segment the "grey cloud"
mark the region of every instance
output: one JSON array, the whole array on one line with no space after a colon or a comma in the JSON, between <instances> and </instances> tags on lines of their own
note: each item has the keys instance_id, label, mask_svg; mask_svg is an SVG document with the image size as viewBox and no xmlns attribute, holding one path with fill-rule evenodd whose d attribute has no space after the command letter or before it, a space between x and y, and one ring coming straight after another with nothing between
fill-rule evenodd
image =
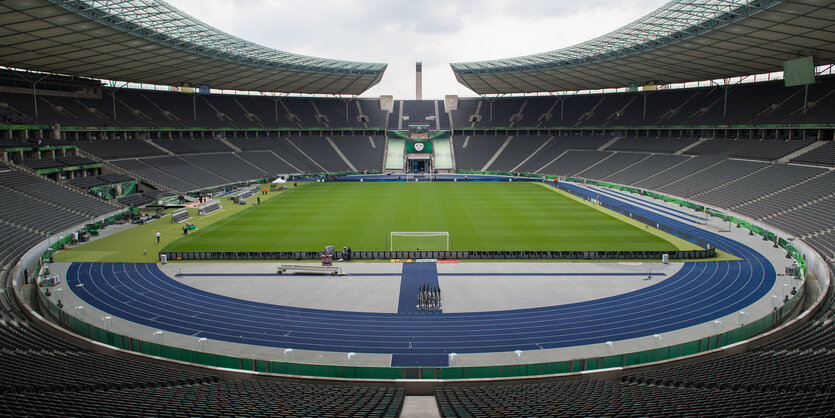
<instances>
[{"instance_id":1,"label":"grey cloud","mask_svg":"<svg viewBox=\"0 0 835 418\"><path fill-rule=\"evenodd\" d=\"M587 0L565 1L523 1L501 0L495 3L497 9L501 9L504 15L525 18L558 17L572 15L583 11L604 8L614 9L615 8L644 9L654 8L659 6L663 3L658 0Z\"/></svg>"},{"instance_id":2,"label":"grey cloud","mask_svg":"<svg viewBox=\"0 0 835 418\"><path fill-rule=\"evenodd\" d=\"M525 34L534 25L526 26L527 22L569 21L579 12L599 11L611 14L611 10L641 9L648 10L661 5L663 0L377 0L306 0L302 2L287 0L168 0L183 10L236 36L270 47L294 53L348 60L385 62L390 64L380 85L368 95L391 94L404 98L414 96L414 61L424 61L424 96L438 98L450 93L473 95L454 80L448 63L460 61L475 45L490 44L493 34L500 39L508 34ZM546 38L523 37L519 46L543 48L534 52L544 52L554 48ZM521 55L504 50L484 59ZM487 21L492 25L485 31L482 23Z\"/></svg>"}]
</instances>

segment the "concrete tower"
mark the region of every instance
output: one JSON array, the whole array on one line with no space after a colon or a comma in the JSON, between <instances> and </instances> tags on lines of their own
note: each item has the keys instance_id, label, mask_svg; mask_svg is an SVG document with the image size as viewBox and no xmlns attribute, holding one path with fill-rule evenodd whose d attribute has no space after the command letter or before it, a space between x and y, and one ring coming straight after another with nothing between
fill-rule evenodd
<instances>
[{"instance_id":1,"label":"concrete tower","mask_svg":"<svg viewBox=\"0 0 835 418\"><path fill-rule=\"evenodd\" d=\"M422 100L422 62L417 62L416 65L416 100Z\"/></svg>"}]
</instances>

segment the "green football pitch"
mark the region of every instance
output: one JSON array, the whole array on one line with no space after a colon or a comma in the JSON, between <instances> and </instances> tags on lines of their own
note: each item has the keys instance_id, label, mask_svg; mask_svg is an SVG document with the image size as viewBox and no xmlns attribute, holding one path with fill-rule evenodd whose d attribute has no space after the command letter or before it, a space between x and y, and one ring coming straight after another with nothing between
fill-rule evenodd
<instances>
[{"instance_id":1,"label":"green football pitch","mask_svg":"<svg viewBox=\"0 0 835 418\"><path fill-rule=\"evenodd\" d=\"M451 250L674 250L683 246L644 226L607 212L542 184L524 183L377 183L312 183L272 197L263 203L217 221L167 245L164 251L321 251L326 245L349 246L354 250L387 250L392 248L391 232L448 232ZM414 237L395 236L394 250L444 250L446 245L446 236Z\"/></svg>"}]
</instances>

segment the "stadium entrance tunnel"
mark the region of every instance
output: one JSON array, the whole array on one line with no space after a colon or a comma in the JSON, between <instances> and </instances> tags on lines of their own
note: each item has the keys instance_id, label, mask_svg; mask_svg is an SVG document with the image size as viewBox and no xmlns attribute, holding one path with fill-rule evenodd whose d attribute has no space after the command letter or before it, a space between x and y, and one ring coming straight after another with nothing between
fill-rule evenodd
<instances>
[{"instance_id":1,"label":"stadium entrance tunnel","mask_svg":"<svg viewBox=\"0 0 835 418\"><path fill-rule=\"evenodd\" d=\"M456 260L656 260L661 260L665 254L672 260L689 260L708 259L716 257L716 248L701 250L675 251L356 251L352 252L352 260L406 260L413 259ZM318 251L254 252L159 252L160 260L164 255L168 261L221 261L244 260L279 261L290 260L321 260L322 253Z\"/></svg>"}]
</instances>

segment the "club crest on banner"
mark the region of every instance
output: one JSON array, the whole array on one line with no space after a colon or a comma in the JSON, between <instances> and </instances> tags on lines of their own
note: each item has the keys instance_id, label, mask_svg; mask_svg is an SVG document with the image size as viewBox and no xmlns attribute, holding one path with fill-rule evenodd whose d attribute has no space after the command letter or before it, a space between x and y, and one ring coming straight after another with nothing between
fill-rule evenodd
<instances>
[{"instance_id":1,"label":"club crest on banner","mask_svg":"<svg viewBox=\"0 0 835 418\"><path fill-rule=\"evenodd\" d=\"M418 142L414 144L414 147L415 151L420 152L422 152L424 149L424 143Z\"/></svg>"}]
</instances>

